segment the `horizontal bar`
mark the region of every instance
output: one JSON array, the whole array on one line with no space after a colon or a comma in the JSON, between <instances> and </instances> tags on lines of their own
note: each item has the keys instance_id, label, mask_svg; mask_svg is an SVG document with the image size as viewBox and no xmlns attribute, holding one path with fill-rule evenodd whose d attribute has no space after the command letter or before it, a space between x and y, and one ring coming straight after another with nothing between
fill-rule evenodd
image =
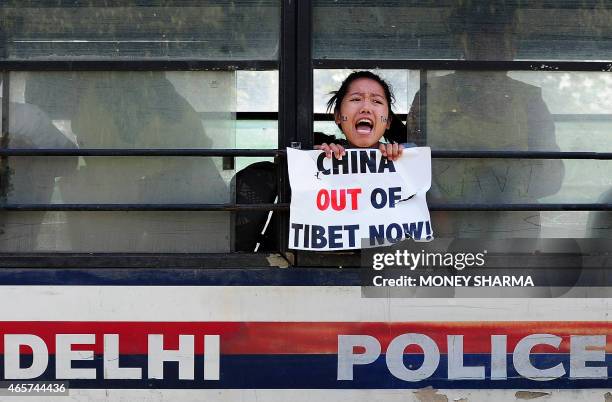
<instances>
[{"instance_id":1,"label":"horizontal bar","mask_svg":"<svg viewBox=\"0 0 612 402\"><path fill-rule=\"evenodd\" d=\"M360 269L351 268L333 269L331 264L321 267L292 267L288 269L280 268L283 257L278 254L253 253L249 254L226 253L210 257L204 256L190 265L181 266L179 254L173 259L167 260L162 257L160 262L155 254L137 260L132 258L124 267L119 258L117 263L112 257L97 259L95 254L90 260L86 255L55 258L55 254L34 259L27 255L22 258L18 255L5 261L0 253L0 286L19 285L94 286L280 286L360 286ZM272 265L269 261L272 261L278 265ZM327 256L329 253L319 253Z\"/></svg>"},{"instance_id":2,"label":"horizontal bar","mask_svg":"<svg viewBox=\"0 0 612 402\"><path fill-rule=\"evenodd\" d=\"M148 204L144 203L138 204L132 203L120 204L122 203L111 204L89 203L43 204L7 203L0 206L0 210L11 211L238 211L261 210L265 211L276 210L288 210L289 204L198 204L194 203L180 204Z\"/></svg>"},{"instance_id":3,"label":"horizontal bar","mask_svg":"<svg viewBox=\"0 0 612 402\"><path fill-rule=\"evenodd\" d=\"M274 111L272 112L236 112L236 120L278 120L278 112Z\"/></svg>"},{"instance_id":4,"label":"horizontal bar","mask_svg":"<svg viewBox=\"0 0 612 402\"><path fill-rule=\"evenodd\" d=\"M225 156L242 157L272 157L285 154L286 150L266 149L198 149L194 148L184 149L124 149L51 149L13 148L11 149L0 149L0 156L179 156L186 157L190 156L209 157L221 157Z\"/></svg>"},{"instance_id":5,"label":"horizontal bar","mask_svg":"<svg viewBox=\"0 0 612 402\"><path fill-rule=\"evenodd\" d=\"M612 114L551 114L553 121L558 122L612 122ZM236 112L236 120L278 120L278 112ZM314 113L313 121L334 121L334 117L332 113ZM405 122L407 119L407 113L396 113L395 115L401 120Z\"/></svg>"},{"instance_id":6,"label":"horizontal bar","mask_svg":"<svg viewBox=\"0 0 612 402\"><path fill-rule=\"evenodd\" d=\"M205 1L199 0L104 0L103 7L200 7L227 6L227 0L209 0ZM12 7L49 8L93 8L98 3L84 0L4 0L7 6ZM552 0L541 0L528 5L530 9L561 9L579 11L596 7L603 11L610 8L609 4L600 0L581 0L580 2ZM372 7L372 0L346 0L341 2L337 1L331 2L315 2L314 9L340 8ZM376 4L376 8L415 7L420 8L424 6L423 0L387 0ZM233 7L240 9L248 7L278 7L278 1L270 0L241 0L232 2ZM451 1L432 3L437 5L431 7L441 11L446 10ZM515 4L521 4L517 0Z\"/></svg>"},{"instance_id":7,"label":"horizontal bar","mask_svg":"<svg viewBox=\"0 0 612 402\"><path fill-rule=\"evenodd\" d=\"M612 122L612 114L552 114L553 121L560 122ZM235 112L235 119L238 121L278 121L278 112ZM198 113L202 118L209 119L220 119L227 120L232 113L230 112L200 112ZM332 113L314 113L313 121L334 121L334 117ZM396 113L395 116L404 122L407 120L408 115L405 113Z\"/></svg>"},{"instance_id":8,"label":"horizontal bar","mask_svg":"<svg viewBox=\"0 0 612 402\"><path fill-rule=\"evenodd\" d=\"M105 0L102 2L93 2L89 0L3 0L6 7L51 8L75 8L94 9L98 7L129 7L143 9L156 7L167 8L174 7L178 8L185 7L199 7L203 8L210 7L228 6L227 0L208 0L204 1L200 0ZM274 0L241 0L232 2L232 6L239 9L245 8L272 7L278 7L278 1Z\"/></svg>"},{"instance_id":9,"label":"horizontal bar","mask_svg":"<svg viewBox=\"0 0 612 402\"><path fill-rule=\"evenodd\" d=\"M612 114L600 114L594 113L592 114L552 114L552 117L555 122L612 122Z\"/></svg>"},{"instance_id":10,"label":"horizontal bar","mask_svg":"<svg viewBox=\"0 0 612 402\"><path fill-rule=\"evenodd\" d=\"M141 204L58 204L37 204L12 203L0 205L0 210L9 211L250 211L267 211L271 210L284 211L289 210L289 204L285 203L271 204ZM527 203L517 204L489 203L429 203L429 210L434 211L612 211L612 203Z\"/></svg>"},{"instance_id":11,"label":"horizontal bar","mask_svg":"<svg viewBox=\"0 0 612 402\"><path fill-rule=\"evenodd\" d=\"M489 61L428 59L413 60L391 59L378 60L356 59L314 59L313 68L328 69L409 69L448 70L472 70L495 71L587 71L612 72L612 61Z\"/></svg>"},{"instance_id":12,"label":"horizontal bar","mask_svg":"<svg viewBox=\"0 0 612 402\"><path fill-rule=\"evenodd\" d=\"M452 150L444 151L435 149L432 153L432 157L441 159L452 158L464 158L477 159L488 158L511 159L583 159L612 160L612 152L574 152L552 151L497 151L493 150L479 151L462 151Z\"/></svg>"},{"instance_id":13,"label":"horizontal bar","mask_svg":"<svg viewBox=\"0 0 612 402\"><path fill-rule=\"evenodd\" d=\"M26 253L11 252L9 253L0 253L0 267L3 271L8 268L88 268L113 268L119 270L126 268L134 268L141 272L151 268L182 269L192 268L197 269L202 269L207 267L221 269L227 269L265 267L286 267L288 264L282 255L278 254L254 253L123 253L90 253L56 252Z\"/></svg>"},{"instance_id":14,"label":"horizontal bar","mask_svg":"<svg viewBox=\"0 0 612 402\"><path fill-rule=\"evenodd\" d=\"M129 156L171 156L220 157L224 156L243 157L272 157L286 155L286 150L262 149L83 149L49 149L14 148L10 149L0 149L0 156L110 156L114 157ZM488 158L511 159L577 159L600 160L612 160L612 152L572 152L550 151L499 151L491 150L484 151L432 150L432 157L444 159L453 158L462 158L479 159Z\"/></svg>"},{"instance_id":15,"label":"horizontal bar","mask_svg":"<svg viewBox=\"0 0 612 402\"><path fill-rule=\"evenodd\" d=\"M115 59L63 60L53 59L22 59L0 60L0 70L15 71L188 71L211 70L229 71L240 70L276 70L280 66L277 60L217 60L195 59L117 58ZM612 72L612 61L482 61L460 60L412 60L392 59L380 60L348 59L315 59L313 63L314 68L327 69L418 69L441 70L528 71L585 71Z\"/></svg>"},{"instance_id":16,"label":"horizontal bar","mask_svg":"<svg viewBox=\"0 0 612 402\"><path fill-rule=\"evenodd\" d=\"M224 71L247 70L278 70L278 61L274 60L217 60L195 59L165 59L145 58L141 59L127 58L116 58L118 59L76 60L46 60L42 59L34 60L27 59L23 60L0 60L0 70L17 71L196 71L205 70Z\"/></svg>"},{"instance_id":17,"label":"horizontal bar","mask_svg":"<svg viewBox=\"0 0 612 402\"><path fill-rule=\"evenodd\" d=\"M612 203L533 203L511 204L502 204L498 203L490 204L462 203L429 203L429 210L432 211L612 211Z\"/></svg>"},{"instance_id":18,"label":"horizontal bar","mask_svg":"<svg viewBox=\"0 0 612 402\"><path fill-rule=\"evenodd\" d=\"M551 114L553 121L558 122L612 122L612 114ZM237 120L276 120L276 112L242 112L243 113L249 113L248 118L244 117L241 117L241 112L236 115ZM332 113L314 113L314 121L334 121L334 117ZM406 113L396 113L395 115L401 120L405 122L408 116Z\"/></svg>"}]
</instances>

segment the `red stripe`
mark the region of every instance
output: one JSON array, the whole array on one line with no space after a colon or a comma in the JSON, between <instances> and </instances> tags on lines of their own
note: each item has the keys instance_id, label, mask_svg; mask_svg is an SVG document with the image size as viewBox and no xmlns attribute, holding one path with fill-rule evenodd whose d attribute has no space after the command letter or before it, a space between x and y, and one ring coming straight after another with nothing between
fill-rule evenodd
<instances>
[{"instance_id":1,"label":"red stripe","mask_svg":"<svg viewBox=\"0 0 612 402\"><path fill-rule=\"evenodd\" d=\"M51 354L55 352L55 334L96 334L96 344L79 346L73 349L93 350L97 353L103 352L103 334L119 334L120 354L147 354L147 334L164 334L164 348L175 350L178 346L178 334L195 335L196 354L203 354L203 335L221 335L221 354L336 354L338 335L369 335L377 338L385 351L392 338L404 333L418 333L427 335L435 341L442 353L446 353L446 335L464 335L464 352L469 353L490 353L490 335L508 335L508 352L512 351L519 340L528 335L542 333L557 335L564 338L559 350L546 346L536 347L533 351L537 353L569 353L569 335L607 335L606 352L612 354L612 322L418 322L410 323L360 322L55 322L38 322L0 322L0 353L4 352L4 334L32 334L43 338ZM407 349L407 353L420 351L417 347Z\"/></svg>"}]
</instances>

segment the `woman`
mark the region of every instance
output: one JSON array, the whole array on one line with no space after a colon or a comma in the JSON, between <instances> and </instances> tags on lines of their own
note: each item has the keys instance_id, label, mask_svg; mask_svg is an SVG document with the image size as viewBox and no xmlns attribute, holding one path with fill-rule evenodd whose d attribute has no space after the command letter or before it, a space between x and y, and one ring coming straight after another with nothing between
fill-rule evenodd
<instances>
[{"instance_id":1,"label":"woman","mask_svg":"<svg viewBox=\"0 0 612 402\"><path fill-rule=\"evenodd\" d=\"M403 148L401 144L379 142L383 136L387 138L399 135L405 137L406 133L404 126L394 115L391 108L394 98L388 84L376 74L368 71L357 71L350 74L343 82L338 91L334 92L327 104L328 113L333 107L335 122L346 137L346 141L323 143L314 147L324 151L329 159L333 155L339 160L345 153L345 148L378 148L384 156L392 160L397 160L402 154Z\"/></svg>"},{"instance_id":2,"label":"woman","mask_svg":"<svg viewBox=\"0 0 612 402\"><path fill-rule=\"evenodd\" d=\"M325 151L327 157L331 158L333 153L339 160L345 153L345 148L378 148L385 157L396 161L402 154L403 146L396 143L381 143L380 139L384 136L389 140L393 138L406 138L406 127L392 112L393 95L387 83L377 75L368 71L358 71L350 74L328 102L328 111L333 109L336 123L347 139L338 141L335 137L319 133L314 133L316 148ZM269 212L255 211L241 211L236 214L235 251L274 251L278 249L275 218L277 214L274 214L266 230L262 233ZM237 203L273 203L277 194L276 166L269 162L259 162L249 166L237 173L235 179Z\"/></svg>"}]
</instances>

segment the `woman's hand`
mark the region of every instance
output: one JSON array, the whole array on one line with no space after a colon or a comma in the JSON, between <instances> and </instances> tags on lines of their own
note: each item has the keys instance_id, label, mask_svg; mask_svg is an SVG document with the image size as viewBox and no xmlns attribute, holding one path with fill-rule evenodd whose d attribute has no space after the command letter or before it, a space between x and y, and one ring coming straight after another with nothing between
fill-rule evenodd
<instances>
[{"instance_id":1,"label":"woman's hand","mask_svg":"<svg viewBox=\"0 0 612 402\"><path fill-rule=\"evenodd\" d=\"M396 143L386 143L388 144L381 143L379 146L379 150L381 151L382 155L393 161L395 161L401 157L404 148L403 145Z\"/></svg>"},{"instance_id":2,"label":"woman's hand","mask_svg":"<svg viewBox=\"0 0 612 402\"><path fill-rule=\"evenodd\" d=\"M346 153L345 149L343 146L336 144L332 143L328 144L324 143L320 145L315 145L314 149L316 149L321 150L325 152L327 158L332 158L332 153L336 158L337 159L341 159Z\"/></svg>"}]
</instances>

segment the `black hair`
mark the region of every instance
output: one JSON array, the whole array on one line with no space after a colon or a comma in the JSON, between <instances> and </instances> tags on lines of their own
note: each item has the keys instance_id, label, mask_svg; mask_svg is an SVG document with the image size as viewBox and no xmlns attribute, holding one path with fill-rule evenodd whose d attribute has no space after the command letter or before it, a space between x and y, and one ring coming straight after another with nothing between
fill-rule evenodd
<instances>
[{"instance_id":1,"label":"black hair","mask_svg":"<svg viewBox=\"0 0 612 402\"><path fill-rule=\"evenodd\" d=\"M395 97L389 84L378 75L369 71L364 70L360 71L355 71L348 75L337 91L329 92L332 96L327 103L327 113L331 112L338 113L343 99L347 94L348 89L351 83L356 80L361 78L365 78L373 80L380 84L383 88L386 100L387 100L388 114L391 123L390 128L385 131L384 136L388 141L399 142L405 142L407 134L406 128L400 119L396 117L391 108L395 101ZM337 127L341 128L340 123Z\"/></svg>"},{"instance_id":2,"label":"black hair","mask_svg":"<svg viewBox=\"0 0 612 402\"><path fill-rule=\"evenodd\" d=\"M369 71L361 70L363 71L354 71L344 80L338 90L330 92L332 96L327 103L327 110L328 114L333 109L333 113L339 112L340 106L342 101L346 95L349 87L352 82L358 79L365 78L373 80L379 83L382 87L384 91L388 106L388 113L390 117L392 114L391 105L395 102L395 98L388 83L376 74Z\"/></svg>"}]
</instances>

